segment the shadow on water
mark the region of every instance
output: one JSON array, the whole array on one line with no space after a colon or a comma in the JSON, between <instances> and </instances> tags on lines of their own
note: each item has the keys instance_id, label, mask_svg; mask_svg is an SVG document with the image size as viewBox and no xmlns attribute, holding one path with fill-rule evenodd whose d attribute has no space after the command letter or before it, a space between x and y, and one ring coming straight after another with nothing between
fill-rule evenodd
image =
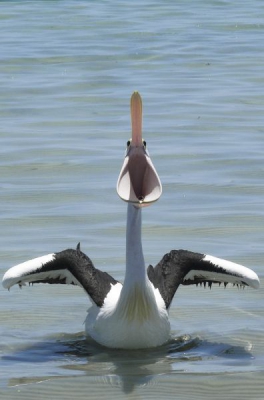
<instances>
[{"instance_id":1,"label":"shadow on water","mask_svg":"<svg viewBox=\"0 0 264 400\"><path fill-rule=\"evenodd\" d=\"M193 337L188 335L172 338L169 343L158 348L139 350L124 350L108 349L99 345L90 339L85 337L83 333L72 335L66 335L62 334L58 337L52 337L37 343L9 353L1 357L1 365L5 364L5 368L16 364L16 375L12 374L8 378L8 386L15 386L35 383L47 380L62 378L66 376L86 375L101 383L120 387L124 393L130 393L138 386L144 386L155 382L155 378L164 374L181 373L204 374L236 372L243 366L244 371L246 366L250 367L253 356L248 349L243 346L205 340L197 336ZM18 378L18 371L23 371Z\"/></svg>"}]
</instances>

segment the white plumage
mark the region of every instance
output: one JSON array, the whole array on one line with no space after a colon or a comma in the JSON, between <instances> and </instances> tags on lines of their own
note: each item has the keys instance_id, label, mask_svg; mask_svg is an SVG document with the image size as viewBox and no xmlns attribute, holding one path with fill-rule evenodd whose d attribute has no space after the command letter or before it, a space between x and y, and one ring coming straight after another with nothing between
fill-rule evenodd
<instances>
[{"instance_id":1,"label":"white plumage","mask_svg":"<svg viewBox=\"0 0 264 400\"><path fill-rule=\"evenodd\" d=\"M243 286L259 287L259 280L254 271L235 263L199 253L195 253L184 250L173 250L163 256L160 262L155 267L149 266L146 270L141 241L141 217L142 207L149 205L158 200L162 192L160 180L146 149L146 144L142 139L141 131L142 123L142 102L140 96L136 91L131 98L132 139L128 142L126 156L117 183L117 191L121 199L128 202L126 242L126 266L125 277L123 285L108 274L95 268L91 260L80 249L79 244L75 250L70 249L29 260L8 270L3 277L3 286L8 289L15 284L22 286L29 283L71 284L81 286L90 298L92 305L88 312L85 324L86 332L99 343L108 347L133 349L160 346L170 338L170 327L168 312L172 300L180 284L186 285L195 284L231 283Z\"/></svg>"}]
</instances>

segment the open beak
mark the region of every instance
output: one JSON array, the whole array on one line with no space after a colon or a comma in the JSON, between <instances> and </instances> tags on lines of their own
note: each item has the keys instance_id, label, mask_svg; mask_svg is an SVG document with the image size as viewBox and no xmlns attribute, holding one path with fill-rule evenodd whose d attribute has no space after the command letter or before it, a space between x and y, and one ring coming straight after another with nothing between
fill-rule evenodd
<instances>
[{"instance_id":1,"label":"open beak","mask_svg":"<svg viewBox=\"0 0 264 400\"><path fill-rule=\"evenodd\" d=\"M131 97L131 101L130 105L131 109L132 138L128 143L127 150L123 165L121 169L117 183L117 192L122 200L133 203L135 206L140 207L146 206L158 200L162 192L162 186L158 175L146 149L146 144L142 138L142 102L140 94L138 92L134 92Z\"/></svg>"}]
</instances>

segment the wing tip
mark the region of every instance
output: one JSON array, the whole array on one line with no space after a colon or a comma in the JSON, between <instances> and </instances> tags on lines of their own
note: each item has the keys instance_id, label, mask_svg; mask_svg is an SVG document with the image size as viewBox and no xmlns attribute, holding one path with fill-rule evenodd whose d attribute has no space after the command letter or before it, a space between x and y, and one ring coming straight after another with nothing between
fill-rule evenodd
<instances>
[{"instance_id":1,"label":"wing tip","mask_svg":"<svg viewBox=\"0 0 264 400\"><path fill-rule=\"evenodd\" d=\"M2 281L2 286L6 289L10 290L11 287L16 284L20 284L19 283L18 279L11 276L10 275L10 270L12 269L9 269L4 275Z\"/></svg>"},{"instance_id":2,"label":"wing tip","mask_svg":"<svg viewBox=\"0 0 264 400\"><path fill-rule=\"evenodd\" d=\"M2 285L4 288L9 290L13 285L18 284L19 286L23 285L23 278L24 278L31 273L37 268L39 268L49 262L54 260L55 256L55 253L51 253L44 256L38 257L27 261L12 267L6 271L6 272L3 277L2 281Z\"/></svg>"},{"instance_id":3,"label":"wing tip","mask_svg":"<svg viewBox=\"0 0 264 400\"><path fill-rule=\"evenodd\" d=\"M249 286L255 289L259 289L260 285L260 281L258 275L251 269L242 265L229 261L212 256L206 254L202 260L208 262L225 270L225 273L228 273L230 277L233 276L235 280L237 278L241 281L239 282L233 282L236 283L241 284L245 286ZM232 283L231 279L230 282Z\"/></svg>"},{"instance_id":4,"label":"wing tip","mask_svg":"<svg viewBox=\"0 0 264 400\"><path fill-rule=\"evenodd\" d=\"M248 285L255 289L259 289L260 285L260 281L257 275L257 274L254 273L255 277L253 276L250 281L250 285ZM253 270L252 272L254 272Z\"/></svg>"},{"instance_id":5,"label":"wing tip","mask_svg":"<svg viewBox=\"0 0 264 400\"><path fill-rule=\"evenodd\" d=\"M10 290L11 286L13 285L11 284L10 283L10 279L6 277L6 274L5 274L2 280L2 286L6 289Z\"/></svg>"}]
</instances>

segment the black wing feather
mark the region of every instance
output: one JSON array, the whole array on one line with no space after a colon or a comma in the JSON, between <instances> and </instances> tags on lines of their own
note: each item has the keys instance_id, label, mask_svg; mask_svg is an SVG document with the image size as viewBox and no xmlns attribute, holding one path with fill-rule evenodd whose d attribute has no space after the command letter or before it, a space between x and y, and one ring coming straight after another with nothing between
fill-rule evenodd
<instances>
[{"instance_id":1,"label":"black wing feather","mask_svg":"<svg viewBox=\"0 0 264 400\"><path fill-rule=\"evenodd\" d=\"M61 265L62 269L66 267L79 282L95 303L97 306L101 307L103 304L106 296L111 288L111 284L114 285L119 282L112 277L112 276L107 273L95 268L90 258L78 249L74 250L69 249L56 254L57 265Z\"/></svg>"},{"instance_id":2,"label":"black wing feather","mask_svg":"<svg viewBox=\"0 0 264 400\"><path fill-rule=\"evenodd\" d=\"M161 261L154 267L150 265L148 268L148 276L155 288L158 288L167 308L169 308L174 295L180 284L187 285L196 284L203 284L205 287L207 283L210 289L213 283L224 283L225 287L228 282L242 286L250 286L257 289L259 286L259 280L255 272L241 265L225 260L199 253L195 253L187 250L173 250L169 253L165 254Z\"/></svg>"},{"instance_id":3,"label":"black wing feather","mask_svg":"<svg viewBox=\"0 0 264 400\"><path fill-rule=\"evenodd\" d=\"M154 267L150 265L147 270L148 276L150 280L153 284L155 288L158 288L167 308L169 308L174 295L180 284L183 283L184 276L199 262L201 261L205 254L193 253L186 250L173 250L169 253L165 254L159 263Z\"/></svg>"},{"instance_id":4,"label":"black wing feather","mask_svg":"<svg viewBox=\"0 0 264 400\"><path fill-rule=\"evenodd\" d=\"M111 285L118 283L112 276L95 268L89 257L80 250L79 243L76 249L68 249L60 252L51 254L47 256L37 258L16 266L7 271L3 279L3 286L9 289L13 285L17 284L21 287L27 282L31 283L68 284L78 285L84 288L94 303L100 307L104 304L104 300L111 288Z\"/></svg>"}]
</instances>

